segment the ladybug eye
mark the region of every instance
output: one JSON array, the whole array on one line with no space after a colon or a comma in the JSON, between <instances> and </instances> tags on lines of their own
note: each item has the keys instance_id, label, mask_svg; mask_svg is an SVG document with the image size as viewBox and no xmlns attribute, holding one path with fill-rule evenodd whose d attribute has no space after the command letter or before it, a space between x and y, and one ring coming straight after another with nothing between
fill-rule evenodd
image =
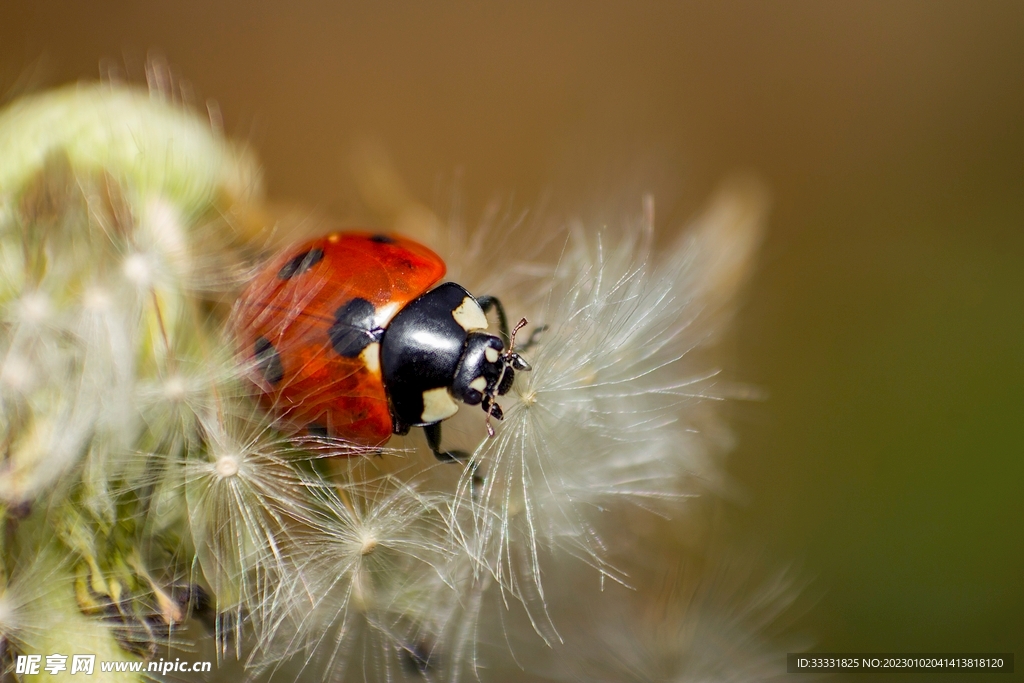
<instances>
[{"instance_id":1,"label":"ladybug eye","mask_svg":"<svg viewBox=\"0 0 1024 683\"><path fill-rule=\"evenodd\" d=\"M279 271L277 277L283 280L290 279L307 271L322 260L324 256L323 250L319 248L312 248L298 254L287 262Z\"/></svg>"}]
</instances>

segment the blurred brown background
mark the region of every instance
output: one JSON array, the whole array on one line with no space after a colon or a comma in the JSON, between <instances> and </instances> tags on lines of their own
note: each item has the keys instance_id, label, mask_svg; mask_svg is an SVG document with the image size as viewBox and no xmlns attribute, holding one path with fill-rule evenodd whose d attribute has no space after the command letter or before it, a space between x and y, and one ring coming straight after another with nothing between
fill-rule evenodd
<instances>
[{"instance_id":1,"label":"blurred brown background","mask_svg":"<svg viewBox=\"0 0 1024 683\"><path fill-rule=\"evenodd\" d=\"M644 189L656 193L659 226L671 230L697 209L723 175L738 168L758 171L774 191L775 205L764 256L739 320L739 365L730 375L764 387L768 401L734 408L739 444L730 467L749 499L729 512L737 543L759 543L776 562L797 561L818 599L796 626L814 637L818 651L1024 651L1024 116L1024 2L510 3L170 2L34 2L0 4L0 84L7 96L98 74L105 58L142 80L146 55L154 49L205 98L218 101L229 134L252 141L266 165L270 195L348 217L360 213L348 160L354 142L371 139L386 149L413 196L427 203L447 199L458 168L468 221L497 192L521 206L565 206L586 213L610 197L632 211Z\"/></svg>"}]
</instances>

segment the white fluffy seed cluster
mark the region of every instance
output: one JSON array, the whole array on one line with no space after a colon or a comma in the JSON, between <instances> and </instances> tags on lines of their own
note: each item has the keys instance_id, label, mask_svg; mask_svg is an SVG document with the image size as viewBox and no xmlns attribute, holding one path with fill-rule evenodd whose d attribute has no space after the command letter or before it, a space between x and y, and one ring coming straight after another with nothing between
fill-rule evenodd
<instances>
[{"instance_id":1,"label":"white fluffy seed cluster","mask_svg":"<svg viewBox=\"0 0 1024 683\"><path fill-rule=\"evenodd\" d=\"M259 212L259 171L252 161L167 96L103 86L79 86L18 101L0 115L0 503L5 561L0 569L0 671L18 654L95 653L103 657L151 659L194 647L244 664L251 675L294 680L745 680L763 660L763 613L790 600L785 583L724 591L713 563L691 550L693 494L715 490L723 438L714 405L730 392L718 379L711 351L757 250L766 202L756 183L734 183L673 243L655 234L650 202L637 220L607 231L513 223L438 247L471 292L500 295L510 313L530 320L519 341L534 370L518 374L495 439L486 438L482 412L465 410L446 425L446 438L473 452L474 469L436 462L418 438L397 439L383 455L327 438L285 439L254 402L224 326L234 288L244 280L253 253L245 221ZM717 655L706 644L736 643Z\"/></svg>"},{"instance_id":2,"label":"white fluffy seed cluster","mask_svg":"<svg viewBox=\"0 0 1024 683\"><path fill-rule=\"evenodd\" d=\"M248 212L260 198L260 171L246 151L222 141L197 116L153 93L104 85L82 85L20 99L0 113L0 440L0 517L4 525L0 593L0 668L6 670L19 654L92 653L111 658L149 657L179 642L176 635L188 615L210 600L209 581L193 581L189 575L204 543L224 523L189 512L190 474L200 461L209 464L210 479L243 476L250 456L228 427L243 396L224 341L219 309L228 310L230 291L212 292L203 270L240 275L237 249ZM225 575L218 557L208 574Z\"/></svg>"}]
</instances>

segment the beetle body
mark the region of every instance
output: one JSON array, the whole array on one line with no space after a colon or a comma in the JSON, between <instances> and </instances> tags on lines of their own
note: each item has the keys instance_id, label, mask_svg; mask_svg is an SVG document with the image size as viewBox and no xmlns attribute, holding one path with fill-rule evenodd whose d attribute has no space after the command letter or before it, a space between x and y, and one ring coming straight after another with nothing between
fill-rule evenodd
<instances>
[{"instance_id":1,"label":"beetle body","mask_svg":"<svg viewBox=\"0 0 1024 683\"><path fill-rule=\"evenodd\" d=\"M505 346L501 337L488 332L486 309L496 305L504 327L504 312L495 298L478 299L456 283L445 283L431 289L445 274L445 263L429 249L409 239L366 233L337 233L306 242L273 259L248 285L235 307L233 325L242 355L264 405L287 431L324 435L364 446L381 446L395 433L404 434L414 425L426 428L431 446L437 456L456 456L439 452L439 423L456 413L459 403L482 406L489 416L502 417L494 398L509 391L516 370L529 369L524 360Z\"/></svg>"}]
</instances>

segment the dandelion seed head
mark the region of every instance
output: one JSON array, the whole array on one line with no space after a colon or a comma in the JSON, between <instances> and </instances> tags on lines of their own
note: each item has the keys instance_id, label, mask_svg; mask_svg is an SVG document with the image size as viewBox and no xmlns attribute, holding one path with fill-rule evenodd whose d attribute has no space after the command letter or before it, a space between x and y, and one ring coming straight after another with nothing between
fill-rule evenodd
<instances>
[{"instance_id":1,"label":"dandelion seed head","mask_svg":"<svg viewBox=\"0 0 1024 683\"><path fill-rule=\"evenodd\" d=\"M188 395L188 387L185 378L178 374L173 374L165 379L161 386L163 398L173 403L179 403L184 402Z\"/></svg>"},{"instance_id":2,"label":"dandelion seed head","mask_svg":"<svg viewBox=\"0 0 1024 683\"><path fill-rule=\"evenodd\" d=\"M0 174L0 297L13 334L0 345L0 395L14 407L0 498L44 508L82 489L83 511L117 529L147 517L140 545L160 546L166 533L181 552L152 570L179 577L190 572L212 596L213 609L250 633L232 632L237 654L251 642L266 660L322 652L308 678L401 680L418 670L426 680L452 680L477 665L477 644L505 626L510 600L524 604L531 627L555 645L558 599L587 603L578 578L541 586L541 576L557 576L570 555L605 576L626 581L616 568L631 529L615 529L619 511L682 498L690 471L704 477L718 466L703 455L715 449L694 407L712 395L714 371L692 360L691 351L709 343L713 311L725 309L746 271L757 237L745 226L758 212L728 201L709 212L689 238L659 252L652 251L653 205L645 198L642 225L596 234L601 222L526 235L524 215L501 218L496 204L485 221L498 229L446 245L450 275L477 293L500 295L513 320L525 315L540 333L517 342L535 370L517 374L515 388L501 399L505 419L491 440L477 427L471 467L437 465L421 445L414 457L375 453L338 440L285 441L258 408L231 357L231 345L208 327L252 265L243 227L263 209L249 202L259 190L259 170L241 150L231 149L202 125L137 93L78 88L27 101L19 124L32 135L8 131L18 118L0 112L0 132L17 144L61 151L60 169L39 158ZM16 220L52 216L20 210L8 199L37 177L58 189L59 239L26 244ZM0 587L0 637L34 620ZM45 259L44 292L35 290L24 246ZM159 612L167 623L180 621L187 608L158 593ZM87 126L43 125L47 104L61 121L87 115ZM66 589L59 596L79 622L91 626ZM115 602L133 590L122 584L104 589ZM89 547L106 533L83 524ZM460 439L459 427L449 422L444 445ZM94 558L102 562L125 559L108 548ZM382 309L376 323L383 326L395 311ZM484 593L493 600L494 611L480 610ZM23 582L41 584L33 572L21 572ZM27 225L35 240L48 225ZM81 309L65 313L72 298Z\"/></svg>"},{"instance_id":3,"label":"dandelion seed head","mask_svg":"<svg viewBox=\"0 0 1024 683\"><path fill-rule=\"evenodd\" d=\"M181 350L171 349L168 356L160 362L161 368L155 371L157 375L140 378L135 390L136 403L151 432L169 437L180 435L186 441L193 440L200 415L206 415L216 408L218 401L234 402L240 391L233 378L234 369L217 357L206 357L186 348Z\"/></svg>"},{"instance_id":4,"label":"dandelion seed head","mask_svg":"<svg viewBox=\"0 0 1024 683\"><path fill-rule=\"evenodd\" d=\"M364 556L368 555L374 552L378 545L378 539L375 534L364 531L361 535L360 550L360 554Z\"/></svg>"},{"instance_id":5,"label":"dandelion seed head","mask_svg":"<svg viewBox=\"0 0 1024 683\"><path fill-rule=\"evenodd\" d=\"M307 540L308 560L300 569L302 594L294 602L296 607L288 625L277 632L279 637L265 644L275 658L301 651L306 658L304 665L330 672L325 679L343 680L346 672L370 665L379 675L372 680L392 680L402 665L400 653L420 643L420 633L436 615L435 606L443 602L443 594L453 601L458 600L445 575L453 557L444 536L446 528L440 513L441 496L420 492L391 476L374 476L358 463L343 473L344 482L311 490L317 502L310 520L312 533Z\"/></svg>"},{"instance_id":6,"label":"dandelion seed head","mask_svg":"<svg viewBox=\"0 0 1024 683\"><path fill-rule=\"evenodd\" d=\"M536 390L532 386L528 386L521 391L517 392L521 404L524 409L529 409L537 403L538 397Z\"/></svg>"},{"instance_id":7,"label":"dandelion seed head","mask_svg":"<svg viewBox=\"0 0 1024 683\"><path fill-rule=\"evenodd\" d=\"M521 314L543 330L535 347L522 351L534 370L519 374L498 437L483 442L474 455L484 479L482 486L473 483L474 471L463 474L453 519L466 551L489 571L501 593L525 604L532 627L550 644L559 640L541 581L545 562L579 560L613 581L628 582L627 576L609 560L607 530L597 524L602 512L624 504L650 509L671 506L672 515L693 492L695 479L716 479L719 465L706 455L715 448L703 430L717 370L694 352L707 344L749 267L764 216L757 199L744 189L724 193L709 212L670 248L653 251L653 211L647 201L641 218L616 231L588 231L582 224L569 224L558 264L530 290L517 292L526 305ZM721 210L742 205L744 210Z\"/></svg>"},{"instance_id":8,"label":"dandelion seed head","mask_svg":"<svg viewBox=\"0 0 1024 683\"><path fill-rule=\"evenodd\" d=\"M242 462L242 458L239 454L231 453L226 453L218 456L214 465L214 469L218 477L225 479L232 478L239 474Z\"/></svg>"},{"instance_id":9,"label":"dandelion seed head","mask_svg":"<svg viewBox=\"0 0 1024 683\"><path fill-rule=\"evenodd\" d=\"M178 208L164 197L157 195L149 198L144 204L139 227L142 234L140 237L153 244L171 263L180 268L187 265L188 243L184 221Z\"/></svg>"},{"instance_id":10,"label":"dandelion seed head","mask_svg":"<svg viewBox=\"0 0 1024 683\"><path fill-rule=\"evenodd\" d=\"M255 624L271 612L286 573L288 524L302 513L301 484L289 464L276 457L265 424L257 418L249 431L226 428L215 434L207 426L237 417L249 404L225 377L229 351L214 332L215 308L193 296L191 252L209 254L210 264L234 263L235 253L224 253L236 235L226 227L236 217L259 212L247 204L259 195L259 170L247 153L226 143L191 113L125 88L83 85L23 99L0 111L0 138L5 149L0 170L0 294L4 324L0 328L0 399L3 403L5 454L0 472L0 501L33 509L3 549L24 551L53 530L40 531L40 520L66 530L71 508L82 514L80 547L58 532L55 558L86 548L103 571L121 573L106 586L79 584L78 566L61 565L62 586L42 596L43 611L60 606L55 629L25 609L27 590L48 581L33 565L4 562L0 584L0 645L15 625L21 631L7 641L17 649L27 642L25 625L38 626L30 651L62 651L57 645L80 645L79 629L107 649L84 648L110 655L131 639L137 647L174 644L130 612L137 604L136 570L177 579L193 572L217 604ZM159 590L152 598L164 623L179 622L187 608ZM131 536L108 544L110 534ZM197 234L215 237L197 245Z\"/></svg>"},{"instance_id":11,"label":"dandelion seed head","mask_svg":"<svg viewBox=\"0 0 1024 683\"><path fill-rule=\"evenodd\" d=\"M187 527L196 548L198 563L216 601L218 611L225 612L240 623L244 622L260 638L261 630L273 628L304 594L303 572L293 556L298 550L292 539L292 529L309 526L305 484L299 473L281 455L285 445L262 425L238 416L211 410L198 414L202 446L190 455L184 466L184 498L188 508ZM237 648L242 640L233 637Z\"/></svg>"},{"instance_id":12,"label":"dandelion seed head","mask_svg":"<svg viewBox=\"0 0 1024 683\"><path fill-rule=\"evenodd\" d=\"M20 355L8 354L0 369L0 383L11 392L18 394L26 394L36 385L37 373L32 363Z\"/></svg>"},{"instance_id":13,"label":"dandelion seed head","mask_svg":"<svg viewBox=\"0 0 1024 683\"><path fill-rule=\"evenodd\" d=\"M145 289L151 286L154 278L153 267L148 257L141 253L136 252L128 255L124 260L122 266L122 271L125 277L134 285L140 289Z\"/></svg>"},{"instance_id":14,"label":"dandelion seed head","mask_svg":"<svg viewBox=\"0 0 1024 683\"><path fill-rule=\"evenodd\" d=\"M18 321L30 326L38 326L48 321L53 311L51 299L46 293L38 290L34 290L24 293L14 307L15 316Z\"/></svg>"}]
</instances>

